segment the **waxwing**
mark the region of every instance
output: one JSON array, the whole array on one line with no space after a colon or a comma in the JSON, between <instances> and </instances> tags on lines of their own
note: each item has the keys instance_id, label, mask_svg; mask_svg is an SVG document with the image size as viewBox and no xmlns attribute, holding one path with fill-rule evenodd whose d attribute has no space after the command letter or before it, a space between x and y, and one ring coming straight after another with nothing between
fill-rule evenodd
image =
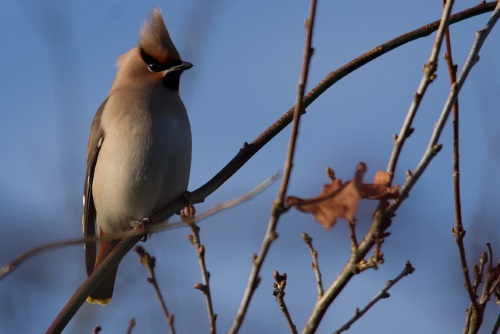
<instances>
[{"instance_id":1,"label":"waxwing","mask_svg":"<svg viewBox=\"0 0 500 334\"><path fill-rule=\"evenodd\" d=\"M85 237L107 236L131 230L136 222L148 217L170 202L180 197L186 192L189 180L191 159L191 130L186 110L179 94L179 80L183 71L193 67L190 63L182 61L178 52L171 40L159 9L153 9L149 18L142 26L138 45L119 57L117 73L108 96L99 108L91 125L87 155L87 166L84 190L84 207L82 220ZM118 244L121 240L102 240L98 242L85 242L86 265L88 276L94 271ZM86 300L92 303L107 304L112 296L118 264Z\"/></svg>"}]
</instances>

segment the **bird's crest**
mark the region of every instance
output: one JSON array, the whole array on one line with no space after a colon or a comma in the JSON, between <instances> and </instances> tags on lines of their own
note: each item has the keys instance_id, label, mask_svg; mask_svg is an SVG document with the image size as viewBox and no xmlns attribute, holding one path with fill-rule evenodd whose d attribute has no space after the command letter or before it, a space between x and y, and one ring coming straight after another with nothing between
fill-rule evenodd
<instances>
[{"instance_id":1,"label":"bird's crest","mask_svg":"<svg viewBox=\"0 0 500 334\"><path fill-rule=\"evenodd\" d=\"M162 17L160 9L154 8L151 13L149 20L145 21L141 29L139 47L150 56L160 63L166 65L172 64L180 61L180 56L170 37Z\"/></svg>"}]
</instances>

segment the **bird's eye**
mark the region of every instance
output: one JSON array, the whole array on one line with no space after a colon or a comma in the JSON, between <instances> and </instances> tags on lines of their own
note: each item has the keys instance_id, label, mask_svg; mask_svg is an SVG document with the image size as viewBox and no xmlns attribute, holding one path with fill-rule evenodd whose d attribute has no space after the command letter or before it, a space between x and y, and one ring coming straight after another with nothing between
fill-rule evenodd
<instances>
[{"instance_id":1,"label":"bird's eye","mask_svg":"<svg viewBox=\"0 0 500 334\"><path fill-rule=\"evenodd\" d=\"M164 66L160 63L156 61L153 57L148 54L141 48L140 51L142 59L147 66L149 71L152 72L159 72L164 70Z\"/></svg>"},{"instance_id":2,"label":"bird's eye","mask_svg":"<svg viewBox=\"0 0 500 334\"><path fill-rule=\"evenodd\" d=\"M160 64L153 62L154 63L150 63L147 65L150 72L158 72L162 71L162 68Z\"/></svg>"}]
</instances>

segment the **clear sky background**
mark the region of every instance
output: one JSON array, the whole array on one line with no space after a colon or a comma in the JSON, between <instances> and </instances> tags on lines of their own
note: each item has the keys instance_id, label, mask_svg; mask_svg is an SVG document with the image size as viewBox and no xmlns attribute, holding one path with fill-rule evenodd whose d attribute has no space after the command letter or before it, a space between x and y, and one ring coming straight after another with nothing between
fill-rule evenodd
<instances>
[{"instance_id":1,"label":"clear sky background","mask_svg":"<svg viewBox=\"0 0 500 334\"><path fill-rule=\"evenodd\" d=\"M96 110L107 95L116 71L116 58L137 44L139 27L154 5L162 9L170 34L182 57L195 65L182 76L181 93L191 119L193 138L193 162L189 189L193 190L205 183L233 157L246 140L250 142L293 105L301 63L308 1L142 1L6 1L0 11L0 139L1 145L0 182L0 266L34 246L81 236L81 203L88 132ZM444 146L397 214L383 248L386 264L355 277L329 310L318 333L332 333L352 316L356 307L363 307L410 260L417 270L393 288L390 298L382 301L351 329L350 333L461 333L468 303L452 229L454 222L451 165L451 134L449 121L441 141ZM422 66L429 57L434 33L382 56L340 81L318 99L303 118L289 193L302 197L315 196L328 180L323 170L330 165L342 180L350 179L359 161L368 164L367 181L378 170L385 170L393 145L392 134L398 132L422 75ZM500 86L500 27L496 27L484 46L481 57L460 94L463 210L469 262L474 263L490 241L498 261L500 255L499 204ZM309 216L292 210L283 216L278 227L279 234L261 272L262 278L241 333L287 333L288 327L272 295L273 269L288 273L286 301L297 327L301 330L316 300L316 288L310 255L299 234L304 231L314 238L325 285L329 285L349 258L348 225L343 220L327 232ZM308 87L313 87L331 71L380 44L441 17L441 0L361 2L319 1L313 44L315 48ZM254 199L205 221L201 225L219 332L225 332L231 325L249 275L251 254L259 251L277 184ZM43 333L86 276L81 245L46 252L22 264L15 273L0 281L0 328L3 333ZM208 331L204 297L191 286L201 281L195 251L186 237L188 229L182 228L152 236L144 246L157 258L157 274L179 333L202 333ZM66 333L88 333L99 323L106 333L124 333L132 316L138 321L134 333L166 332L166 324L151 287L146 282L146 272L133 252L125 257L119 269L113 301L106 308L85 304L66 329ZM284 130L203 204L196 206L199 212L245 193L283 167L289 129ZM395 177L395 184L403 184L406 170L416 168L450 89L445 64L440 62L437 80L431 85L415 121L416 130L405 147ZM484 26L490 14L483 15L454 25L451 30L455 61L461 68L477 31ZM375 203L365 202L357 213L359 234L367 230ZM482 333L490 332L499 309L490 303ZM476 5L478 1L460 1L453 12Z\"/></svg>"}]
</instances>

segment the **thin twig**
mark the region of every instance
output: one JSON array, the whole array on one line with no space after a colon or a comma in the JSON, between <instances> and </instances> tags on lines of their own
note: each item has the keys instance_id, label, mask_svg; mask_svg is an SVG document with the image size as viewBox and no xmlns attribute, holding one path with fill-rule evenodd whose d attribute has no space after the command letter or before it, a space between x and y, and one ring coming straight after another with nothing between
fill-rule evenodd
<instances>
[{"instance_id":1,"label":"thin twig","mask_svg":"<svg viewBox=\"0 0 500 334\"><path fill-rule=\"evenodd\" d=\"M466 314L466 322L464 328L464 333L469 334L477 334L483 322L484 313L488 302L496 287L499 283L500 277L500 263L497 267L493 268L492 264L493 260L493 254L491 244L487 243L489 255L484 250L479 260L479 266L476 264L473 271L474 275L474 281L472 285L472 290L476 298L471 302ZM478 302L476 296L478 288L481 283L483 283L483 289ZM477 304L477 307L473 305L474 300Z\"/></svg>"},{"instance_id":2,"label":"thin twig","mask_svg":"<svg viewBox=\"0 0 500 334\"><path fill-rule=\"evenodd\" d=\"M304 241L307 245L312 257L312 261L311 265L315 274L316 278L318 295L317 299L321 298L324 292L323 291L322 277L318 261L318 254L316 250L314 248L312 244L312 240L313 240L307 233L303 232L302 237Z\"/></svg>"},{"instance_id":3,"label":"thin twig","mask_svg":"<svg viewBox=\"0 0 500 334\"><path fill-rule=\"evenodd\" d=\"M349 232L350 232L351 248L351 253L354 255L352 256L357 256L358 252L358 243L355 230L355 222L348 222Z\"/></svg>"},{"instance_id":4,"label":"thin twig","mask_svg":"<svg viewBox=\"0 0 500 334\"><path fill-rule=\"evenodd\" d=\"M462 218L460 182L460 165L459 142L459 101L457 97L453 106L452 124L453 132L453 162L452 166L453 174L455 216L455 225L452 232L455 237L459 252L459 254L467 292L468 292L470 301L475 308L479 307L475 294L472 289L472 284L470 278L465 249L463 240L466 232L463 227ZM457 66L454 64L451 45L451 38L449 28L447 28L445 32L445 38L446 52L444 58L447 64L450 82L450 86L453 86L457 80ZM444 6L447 0L443 0L443 4Z\"/></svg>"},{"instance_id":5,"label":"thin twig","mask_svg":"<svg viewBox=\"0 0 500 334\"><path fill-rule=\"evenodd\" d=\"M301 73L297 89L297 95L296 102L293 114L293 123L289 141L282 179L278 194L272 206L271 215L263 242L258 256L254 258L251 272L243 298L232 325L228 332L231 334L238 332L248 309L249 304L254 292L260 281L259 273L265 258L272 243L277 237L276 230L279 218L285 210L283 203L286 195L290 177L300 121L300 117L304 110L304 94L307 82L310 62L313 53L312 44L312 38L316 9L316 0L311 0L309 16L305 23L306 33L305 43L302 67Z\"/></svg>"},{"instance_id":6,"label":"thin twig","mask_svg":"<svg viewBox=\"0 0 500 334\"><path fill-rule=\"evenodd\" d=\"M196 216L191 219L185 218L178 222L172 223L166 223L166 227L163 229L169 229L183 227L193 222L199 223L209 217L214 215L219 212L236 206L250 200L259 194L270 186L279 179L281 173L276 173L270 177L254 188L249 192L238 198L222 203L216 205L210 209ZM155 228L154 231L158 231Z\"/></svg>"},{"instance_id":7,"label":"thin twig","mask_svg":"<svg viewBox=\"0 0 500 334\"><path fill-rule=\"evenodd\" d=\"M147 280L154 288L156 294L159 301L168 324L169 328L171 334L175 334L174 321L174 315L169 312L164 299L161 293L155 274L155 265L156 259L147 252L145 250L142 246L136 246L135 249L139 256L139 262L147 269L149 276Z\"/></svg>"},{"instance_id":8,"label":"thin twig","mask_svg":"<svg viewBox=\"0 0 500 334\"><path fill-rule=\"evenodd\" d=\"M293 123L290 135L282 180L274 206L277 211L282 211L283 202L287 192L293 163L301 116L305 108L303 106L303 102L309 71L310 63L314 50L312 47L312 37L314 25L316 9L316 0L311 0L309 17L305 22L306 34L302 68L300 77L297 88L297 93L294 112L293 115Z\"/></svg>"},{"instance_id":9,"label":"thin twig","mask_svg":"<svg viewBox=\"0 0 500 334\"><path fill-rule=\"evenodd\" d=\"M413 131L412 124L423 97L428 87L436 77L435 73L437 69L439 51L441 47L444 35L447 28L454 0L449 0L444 7L439 27L428 62L425 64L423 71L423 76L415 94L404 122L399 135L395 135L394 147L390 157L387 172L394 175L398 160L404 144Z\"/></svg>"},{"instance_id":10,"label":"thin twig","mask_svg":"<svg viewBox=\"0 0 500 334\"><path fill-rule=\"evenodd\" d=\"M275 296L276 300L286 319L289 326L290 330L293 334L297 334L297 329L292 319L287 307L284 299L285 293L286 284L287 276L285 272L281 276L277 270L275 270L273 275L275 280L274 287L273 295Z\"/></svg>"},{"instance_id":11,"label":"thin twig","mask_svg":"<svg viewBox=\"0 0 500 334\"><path fill-rule=\"evenodd\" d=\"M338 334L344 331L349 329L351 326L353 324L359 319L373 306L381 299L389 298L390 294L388 293L389 289L393 286L400 280L404 277L408 275L413 273L415 269L414 268L409 261L407 261L401 273L392 280L387 281L386 286L365 306L362 310L356 309L355 315L345 324L340 328L333 333Z\"/></svg>"},{"instance_id":12,"label":"thin twig","mask_svg":"<svg viewBox=\"0 0 500 334\"><path fill-rule=\"evenodd\" d=\"M129 321L129 326L127 330L127 334L131 334L134 327L135 327L136 323L135 318L131 318Z\"/></svg>"},{"instance_id":13,"label":"thin twig","mask_svg":"<svg viewBox=\"0 0 500 334\"><path fill-rule=\"evenodd\" d=\"M83 244L86 240L82 238L73 239L57 242L49 243L35 247L19 255L13 260L7 264L0 268L0 280L1 280L10 274L21 264L33 256L43 252L58 248L63 247L74 245L78 245Z\"/></svg>"},{"instance_id":14,"label":"thin twig","mask_svg":"<svg viewBox=\"0 0 500 334\"><path fill-rule=\"evenodd\" d=\"M192 244L197 252L199 264L202 276L203 284L199 283L195 285L195 288L201 291L205 297L208 315L209 323L209 332L212 334L216 334L216 323L217 315L214 313L211 295L210 282L210 274L206 268L205 257L205 248L203 244L201 244L200 233L200 229L194 222L189 224L192 234L188 236L189 239Z\"/></svg>"}]
</instances>

